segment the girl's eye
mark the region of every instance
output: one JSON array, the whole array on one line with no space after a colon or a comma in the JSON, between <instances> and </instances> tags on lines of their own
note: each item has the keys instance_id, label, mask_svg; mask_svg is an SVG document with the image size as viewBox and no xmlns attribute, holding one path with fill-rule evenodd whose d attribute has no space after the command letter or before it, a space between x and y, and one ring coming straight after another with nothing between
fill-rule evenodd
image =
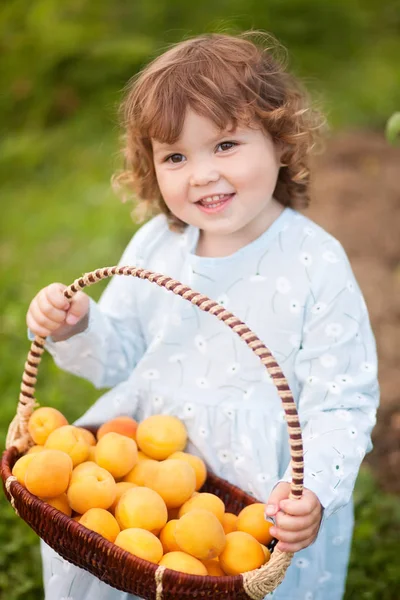
<instances>
[{"instance_id":1,"label":"girl's eye","mask_svg":"<svg viewBox=\"0 0 400 600\"><path fill-rule=\"evenodd\" d=\"M184 157L182 154L176 153L169 156L165 159L165 162L169 162L175 164L177 164L184 161Z\"/></svg>"},{"instance_id":2,"label":"girl's eye","mask_svg":"<svg viewBox=\"0 0 400 600\"><path fill-rule=\"evenodd\" d=\"M238 145L236 144L238 143L231 141L227 141L220 143L217 147L218 150L219 148L224 152L229 150Z\"/></svg>"}]
</instances>

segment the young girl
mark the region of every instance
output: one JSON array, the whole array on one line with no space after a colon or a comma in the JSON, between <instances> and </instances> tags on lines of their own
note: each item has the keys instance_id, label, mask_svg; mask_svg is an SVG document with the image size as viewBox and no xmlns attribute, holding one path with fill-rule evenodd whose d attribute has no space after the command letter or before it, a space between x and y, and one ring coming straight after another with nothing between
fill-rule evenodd
<instances>
[{"instance_id":1,"label":"young girl","mask_svg":"<svg viewBox=\"0 0 400 600\"><path fill-rule=\"evenodd\" d=\"M366 307L345 253L338 241L293 208L307 203L309 195L309 156L319 125L298 85L283 69L271 49L255 44L249 36L206 35L178 44L156 59L132 82L124 103L124 123L126 130L126 171L119 178L135 192L141 206L157 214L138 231L123 254L120 264L140 266L170 276L226 306L264 341L281 365L298 406L305 448L305 488L302 500L289 500L289 445L282 407L272 382L258 358L217 318L147 281L117 276L110 282L98 305L81 291L70 304L63 298L63 285L55 283L40 291L29 307L27 322L32 333L49 337L45 345L60 367L90 380L95 386L111 388L81 418L78 424L97 424L124 413L140 420L156 413L174 414L184 421L190 436L190 450L202 456L212 471L268 504L266 512L277 520L273 530L282 551L296 552L282 584L268 597L277 600L340 600L343 596L353 526L352 493L361 461L371 447L370 436L378 401L376 350ZM133 596L118 591L65 561L43 544L44 577L47 600L132 600Z\"/></svg>"}]
</instances>

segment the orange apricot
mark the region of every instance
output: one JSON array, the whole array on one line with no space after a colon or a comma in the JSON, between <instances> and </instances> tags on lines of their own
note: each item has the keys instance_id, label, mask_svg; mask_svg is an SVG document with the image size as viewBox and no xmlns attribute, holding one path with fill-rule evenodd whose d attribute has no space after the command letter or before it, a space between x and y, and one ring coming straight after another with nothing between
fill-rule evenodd
<instances>
[{"instance_id":1,"label":"orange apricot","mask_svg":"<svg viewBox=\"0 0 400 600\"><path fill-rule=\"evenodd\" d=\"M87 460L89 452L89 445L79 428L71 425L66 425L56 429L51 433L49 435L45 443L45 449L54 449L62 451L66 453L71 457L74 466L75 466Z\"/></svg>"},{"instance_id":2,"label":"orange apricot","mask_svg":"<svg viewBox=\"0 0 400 600\"><path fill-rule=\"evenodd\" d=\"M208 560L203 560L202 562L206 567L209 576L224 576L225 574L220 565L218 559L210 559Z\"/></svg>"},{"instance_id":3,"label":"orange apricot","mask_svg":"<svg viewBox=\"0 0 400 600\"><path fill-rule=\"evenodd\" d=\"M274 525L269 521L267 521L264 515L266 505L262 503L255 503L247 506L240 512L236 523L238 531L243 531L253 536L262 544L268 545L274 537L270 533L270 528Z\"/></svg>"},{"instance_id":4,"label":"orange apricot","mask_svg":"<svg viewBox=\"0 0 400 600\"><path fill-rule=\"evenodd\" d=\"M62 413L56 409L51 407L40 407L33 412L30 417L28 423L28 431L35 443L39 445L44 445L48 437L53 431L62 426L68 425L68 421Z\"/></svg>"},{"instance_id":5,"label":"orange apricot","mask_svg":"<svg viewBox=\"0 0 400 600\"><path fill-rule=\"evenodd\" d=\"M252 536L245 532L237 531L226 534L226 544L224 549L219 556L220 566L227 575L236 575L259 568L265 561L264 552L259 542Z\"/></svg>"},{"instance_id":6,"label":"orange apricot","mask_svg":"<svg viewBox=\"0 0 400 600\"><path fill-rule=\"evenodd\" d=\"M195 509L190 511L181 517L176 524L174 534L176 542L181 550L201 560L211 559L220 555L224 548L226 543L226 537L221 523L215 515L207 510L199 509Z\"/></svg>"},{"instance_id":7,"label":"orange apricot","mask_svg":"<svg viewBox=\"0 0 400 600\"><path fill-rule=\"evenodd\" d=\"M164 553L181 550L180 549L175 539L174 532L175 534L175 527L178 522L177 518L172 520L168 521L159 534L159 538L161 542L163 547Z\"/></svg>"},{"instance_id":8,"label":"orange apricot","mask_svg":"<svg viewBox=\"0 0 400 600\"><path fill-rule=\"evenodd\" d=\"M15 463L12 469L12 475L16 478L19 483L25 487L25 476L27 467L35 455L36 453L27 454L20 457Z\"/></svg>"},{"instance_id":9,"label":"orange apricot","mask_svg":"<svg viewBox=\"0 0 400 600\"><path fill-rule=\"evenodd\" d=\"M72 513L72 510L68 502L66 493L65 493L53 498L41 498L43 501L57 509L65 514L70 517Z\"/></svg>"},{"instance_id":10,"label":"orange apricot","mask_svg":"<svg viewBox=\"0 0 400 600\"><path fill-rule=\"evenodd\" d=\"M107 510L100 508L91 508L80 517L79 523L89 529L101 535L110 542L114 542L120 532L120 529L116 520Z\"/></svg>"},{"instance_id":11,"label":"orange apricot","mask_svg":"<svg viewBox=\"0 0 400 600\"><path fill-rule=\"evenodd\" d=\"M74 478L69 487L67 493L69 503L73 510L80 514L87 512L90 508L98 508L107 509L111 506L115 499L116 493L116 484L114 479L109 472L97 465L95 466L89 465L85 471L83 469L81 473L75 474Z\"/></svg>"},{"instance_id":12,"label":"orange apricot","mask_svg":"<svg viewBox=\"0 0 400 600\"><path fill-rule=\"evenodd\" d=\"M177 460L167 460L157 463L155 467L152 467L145 478L144 482L146 486L158 492L165 502L167 508L175 508L180 506L191 497L195 489L196 483L196 478L195 473L191 465L184 461ZM145 466L149 464L148 460L147 462L141 463Z\"/></svg>"},{"instance_id":13,"label":"orange apricot","mask_svg":"<svg viewBox=\"0 0 400 600\"><path fill-rule=\"evenodd\" d=\"M203 460L199 457L195 455L186 452L178 451L169 456L167 460L176 459L182 460L187 462L191 465L195 472L196 478L196 484L195 491L199 490L203 485L206 479L207 475L207 469L205 464Z\"/></svg>"},{"instance_id":14,"label":"orange apricot","mask_svg":"<svg viewBox=\"0 0 400 600\"><path fill-rule=\"evenodd\" d=\"M129 528L120 532L114 543L118 546L140 558L155 563L159 563L163 555L163 548L161 542L154 534L147 530L138 528Z\"/></svg>"},{"instance_id":15,"label":"orange apricot","mask_svg":"<svg viewBox=\"0 0 400 600\"><path fill-rule=\"evenodd\" d=\"M136 440L136 433L138 425L137 421L132 418L128 416L118 416L100 426L97 432L97 440L99 440L106 434L111 432L118 433L134 440Z\"/></svg>"},{"instance_id":16,"label":"orange apricot","mask_svg":"<svg viewBox=\"0 0 400 600\"><path fill-rule=\"evenodd\" d=\"M115 512L116 506L123 494L129 489L134 488L132 487L137 487L136 484L130 482L126 482L122 481L123 482L117 482L116 485L116 496L114 501L108 510L115 516Z\"/></svg>"},{"instance_id":17,"label":"orange apricot","mask_svg":"<svg viewBox=\"0 0 400 600\"><path fill-rule=\"evenodd\" d=\"M201 561L192 556L181 551L173 551L175 552L170 552L164 555L160 561L159 564L173 570L189 574L200 575L207 575L207 569Z\"/></svg>"},{"instance_id":18,"label":"orange apricot","mask_svg":"<svg viewBox=\"0 0 400 600\"><path fill-rule=\"evenodd\" d=\"M99 440L95 448L95 460L98 465L104 468L112 474L114 478L118 479L123 477L129 473L138 462L137 449L136 442L132 439L118 433L110 432L103 435Z\"/></svg>"},{"instance_id":19,"label":"orange apricot","mask_svg":"<svg viewBox=\"0 0 400 600\"><path fill-rule=\"evenodd\" d=\"M167 521L167 508L163 499L158 493L151 489L139 486L128 490L124 493L117 504L115 511L115 516L121 529L136 528L145 529L157 535L165 525Z\"/></svg>"},{"instance_id":20,"label":"orange apricot","mask_svg":"<svg viewBox=\"0 0 400 600\"><path fill-rule=\"evenodd\" d=\"M225 506L223 502L220 498L213 494L204 492L194 495L181 506L179 513L179 517L181 517L185 514L191 510L196 509L204 509L214 513L221 522L225 511Z\"/></svg>"},{"instance_id":21,"label":"orange apricot","mask_svg":"<svg viewBox=\"0 0 400 600\"><path fill-rule=\"evenodd\" d=\"M25 486L31 493L41 497L50 498L58 496L67 490L70 480L72 472L72 458L67 454L59 450L48 450L27 456L32 457L26 468L25 477Z\"/></svg>"},{"instance_id":22,"label":"orange apricot","mask_svg":"<svg viewBox=\"0 0 400 600\"><path fill-rule=\"evenodd\" d=\"M180 451L185 448L187 441L187 432L183 422L176 417L169 415L153 415L142 421L138 426L136 436L138 447L147 455L151 458L158 460L163 460L167 458L176 451Z\"/></svg>"},{"instance_id":23,"label":"orange apricot","mask_svg":"<svg viewBox=\"0 0 400 600\"><path fill-rule=\"evenodd\" d=\"M226 534L237 530L237 519L238 519L237 515L227 512L223 514L222 521L222 525Z\"/></svg>"}]
</instances>

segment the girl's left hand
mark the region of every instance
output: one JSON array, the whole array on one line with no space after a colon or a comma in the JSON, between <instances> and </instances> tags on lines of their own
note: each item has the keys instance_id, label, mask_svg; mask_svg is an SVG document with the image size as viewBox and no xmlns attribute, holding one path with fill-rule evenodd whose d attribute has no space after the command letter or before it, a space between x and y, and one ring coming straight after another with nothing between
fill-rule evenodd
<instances>
[{"instance_id":1,"label":"girl's left hand","mask_svg":"<svg viewBox=\"0 0 400 600\"><path fill-rule=\"evenodd\" d=\"M280 541L276 547L280 550L286 552L296 552L309 546L315 541L320 527L322 515L322 506L316 495L311 491L305 488L301 499L289 499L290 487L289 483L281 482L275 487L268 500L265 512L265 516L274 517L275 522L275 526L271 527L270 533Z\"/></svg>"}]
</instances>

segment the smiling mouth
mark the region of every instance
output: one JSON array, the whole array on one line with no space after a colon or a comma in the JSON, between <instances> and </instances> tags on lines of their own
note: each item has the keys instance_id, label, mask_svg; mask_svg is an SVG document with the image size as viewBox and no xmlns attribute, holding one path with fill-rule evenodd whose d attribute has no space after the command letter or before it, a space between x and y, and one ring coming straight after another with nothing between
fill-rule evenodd
<instances>
[{"instance_id":1,"label":"smiling mouth","mask_svg":"<svg viewBox=\"0 0 400 600\"><path fill-rule=\"evenodd\" d=\"M212 209L217 208L223 205L224 203L232 198L234 194L230 193L231 194L221 194L215 195L201 199L197 203L206 208Z\"/></svg>"}]
</instances>

